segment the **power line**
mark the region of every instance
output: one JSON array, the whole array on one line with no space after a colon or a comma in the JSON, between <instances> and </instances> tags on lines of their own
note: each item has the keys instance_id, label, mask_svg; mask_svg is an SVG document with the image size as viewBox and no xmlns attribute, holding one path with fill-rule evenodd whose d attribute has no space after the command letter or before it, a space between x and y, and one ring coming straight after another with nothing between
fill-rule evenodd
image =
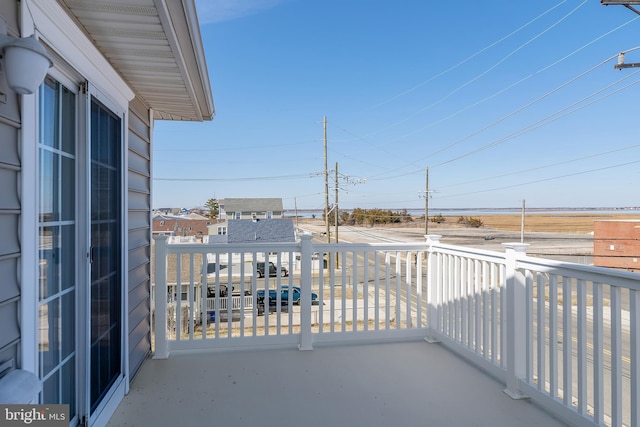
<instances>
[{"instance_id":1,"label":"power line","mask_svg":"<svg viewBox=\"0 0 640 427\"><path fill-rule=\"evenodd\" d=\"M402 92L386 100L367 108L362 112L365 112L386 104L398 98L410 93L427 84L458 68L477 56L506 40L524 29L555 9L559 7L568 0L563 0L545 11L505 36L477 51L463 60L435 75L425 80L409 89Z\"/></svg>"},{"instance_id":2,"label":"power line","mask_svg":"<svg viewBox=\"0 0 640 427\"><path fill-rule=\"evenodd\" d=\"M449 188L456 186L464 185L506 177L534 171L544 169L576 162L583 160L590 159L618 152L640 147L640 144L639 144L608 151L594 154L564 161L536 167L521 170L503 174L490 177L481 178L470 181L460 183L438 186L439 189Z\"/></svg>"},{"instance_id":3,"label":"power line","mask_svg":"<svg viewBox=\"0 0 640 427\"><path fill-rule=\"evenodd\" d=\"M640 82L640 79L592 101L584 105L578 107L572 110L568 109L581 103L600 92L600 91L590 95L562 109L555 112L532 124L518 131L504 137L498 140L441 163L434 165L434 168L445 165L493 147L508 141L536 129L558 120L576 112L604 99L628 88ZM613 84L601 90L605 90L625 79L626 77L619 80ZM566 110L570 110L563 114L559 115L559 113ZM639 71L637 71L633 74L637 74Z\"/></svg>"},{"instance_id":4,"label":"power line","mask_svg":"<svg viewBox=\"0 0 640 427\"><path fill-rule=\"evenodd\" d=\"M558 86L539 97L505 115L489 124L442 148L418 159L408 164L387 172L386 173L397 171L412 165L422 162L431 157L470 139L475 136L501 123L534 105L578 80L615 58L618 58L616 54L577 75L571 79ZM402 174L386 177L379 177L384 174L371 176L371 180L383 180L390 179L417 174L422 172L422 168ZM479 151L477 149L434 166L435 167L450 163L463 157L466 157ZM609 88L625 80L634 74L630 74L605 87ZM581 102L601 92L605 89L601 89L577 102ZM485 147L496 145L505 141L504 137L503 139L491 143L484 146ZM551 117L559 113L555 112L542 120L547 120ZM512 134L518 136L524 133L522 130ZM507 140L516 137L510 135ZM543 123L534 127L537 128L543 125ZM640 49L639 46L630 50ZM620 92L621 88L613 93ZM531 125L525 129L531 128L534 125ZM579 111L578 109L571 112ZM599 100L606 98L605 96ZM563 117L569 114L565 114Z\"/></svg>"},{"instance_id":5,"label":"power line","mask_svg":"<svg viewBox=\"0 0 640 427\"><path fill-rule=\"evenodd\" d=\"M439 199L457 197L478 194L523 186L570 177L617 168L639 163L640 163L640 160L637 160L628 162L594 169L567 174L546 178L536 180L522 183L482 190L456 194L454 195L442 196L436 197Z\"/></svg>"},{"instance_id":6,"label":"power line","mask_svg":"<svg viewBox=\"0 0 640 427\"><path fill-rule=\"evenodd\" d=\"M630 24L640 18L640 16L637 16L594 39L554 62L505 87L484 98L466 106L459 110L445 117L429 123L409 133L403 135L395 139L396 143L399 140L418 133L428 128L442 123L459 115L464 112L473 108L517 86L535 76L555 66L581 51L596 42ZM419 164L419 162L415 162L411 164Z\"/></svg>"},{"instance_id":7,"label":"power line","mask_svg":"<svg viewBox=\"0 0 640 427\"><path fill-rule=\"evenodd\" d=\"M583 2L557 21L512 51L486 70L463 84L436 101L420 109L398 121L378 131L365 135L367 137L384 131L394 127L437 105L492 71L516 53L558 25L565 20L588 2L588 0L583 0Z\"/></svg>"}]
</instances>

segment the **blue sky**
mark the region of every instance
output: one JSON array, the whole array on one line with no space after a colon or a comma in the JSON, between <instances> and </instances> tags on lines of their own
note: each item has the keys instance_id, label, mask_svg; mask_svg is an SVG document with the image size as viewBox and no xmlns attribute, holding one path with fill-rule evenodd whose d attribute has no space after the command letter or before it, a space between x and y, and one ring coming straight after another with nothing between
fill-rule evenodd
<instances>
[{"instance_id":1,"label":"blue sky","mask_svg":"<svg viewBox=\"0 0 640 427\"><path fill-rule=\"evenodd\" d=\"M282 197L285 208L323 209L324 203L323 117L327 116L327 133L330 203L334 203L336 162L339 170L339 205L343 208L419 208L424 206L425 168L429 168L430 208L519 207L523 199L530 207L623 207L640 205L639 69L614 70L617 52L627 51L625 62L640 62L640 16L621 6L602 6L598 0L479 1L441 2L420 0L384 1L346 0L197 0L197 5L216 111L213 122L156 122L154 145L154 207L196 207L212 197Z\"/></svg>"}]
</instances>

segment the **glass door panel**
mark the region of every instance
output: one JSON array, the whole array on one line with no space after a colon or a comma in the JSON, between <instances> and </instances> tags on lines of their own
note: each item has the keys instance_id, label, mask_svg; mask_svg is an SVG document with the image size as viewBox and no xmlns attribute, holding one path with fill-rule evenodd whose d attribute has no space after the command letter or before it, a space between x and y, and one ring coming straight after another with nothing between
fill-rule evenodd
<instances>
[{"instance_id":1,"label":"glass door panel","mask_svg":"<svg viewBox=\"0 0 640 427\"><path fill-rule=\"evenodd\" d=\"M90 405L92 414L114 384L121 378L122 370L122 336L121 307L122 267L121 263L122 249L121 241L122 223L121 182L121 119L93 98L91 105L91 187L90 191L91 209L91 237L90 344Z\"/></svg>"},{"instance_id":2,"label":"glass door panel","mask_svg":"<svg viewBox=\"0 0 640 427\"><path fill-rule=\"evenodd\" d=\"M41 404L70 404L70 418L77 418L77 389L76 384L77 362L76 337L77 272L76 263L78 256L76 241L77 218L76 197L76 178L77 172L76 149L76 95L52 79L47 79L40 89L39 156L38 275L39 279L38 296L38 331L39 373L42 383Z\"/></svg>"}]
</instances>

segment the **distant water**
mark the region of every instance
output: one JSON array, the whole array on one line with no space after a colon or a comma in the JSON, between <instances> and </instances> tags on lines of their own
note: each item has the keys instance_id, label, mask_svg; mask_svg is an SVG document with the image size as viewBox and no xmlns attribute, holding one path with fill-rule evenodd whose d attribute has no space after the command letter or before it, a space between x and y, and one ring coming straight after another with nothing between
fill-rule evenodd
<instances>
[{"instance_id":1,"label":"distant water","mask_svg":"<svg viewBox=\"0 0 640 427\"><path fill-rule=\"evenodd\" d=\"M613 208L609 207L603 208L568 208L525 208L525 214L580 214L584 215L629 214L640 215L640 207L635 207ZM486 215L513 214L517 214L521 213L521 208L434 208L429 210L429 217L441 214L444 216L463 216ZM312 218L315 214L315 218L322 218L323 210L298 210L298 216L302 218ZM405 209L411 216L419 216L424 215L424 209L413 209ZM284 215L290 217L294 217L297 211L293 210L285 210ZM394 212L403 212L404 208L399 209L388 209ZM349 208L344 211L351 211Z\"/></svg>"}]
</instances>

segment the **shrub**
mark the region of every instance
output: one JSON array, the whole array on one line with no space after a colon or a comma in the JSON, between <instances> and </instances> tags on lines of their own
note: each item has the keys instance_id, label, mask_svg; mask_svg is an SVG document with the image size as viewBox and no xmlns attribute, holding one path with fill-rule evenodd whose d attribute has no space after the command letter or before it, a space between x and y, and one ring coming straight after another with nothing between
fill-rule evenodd
<instances>
[{"instance_id":1,"label":"shrub","mask_svg":"<svg viewBox=\"0 0 640 427\"><path fill-rule=\"evenodd\" d=\"M438 215L431 217L430 221L434 223L436 223L440 224L444 222L446 222L446 218L441 214L438 214Z\"/></svg>"},{"instance_id":2,"label":"shrub","mask_svg":"<svg viewBox=\"0 0 640 427\"><path fill-rule=\"evenodd\" d=\"M476 228L480 228L484 225L482 221L480 219L471 217L465 217L461 216L462 217L459 217L457 223Z\"/></svg>"}]
</instances>

